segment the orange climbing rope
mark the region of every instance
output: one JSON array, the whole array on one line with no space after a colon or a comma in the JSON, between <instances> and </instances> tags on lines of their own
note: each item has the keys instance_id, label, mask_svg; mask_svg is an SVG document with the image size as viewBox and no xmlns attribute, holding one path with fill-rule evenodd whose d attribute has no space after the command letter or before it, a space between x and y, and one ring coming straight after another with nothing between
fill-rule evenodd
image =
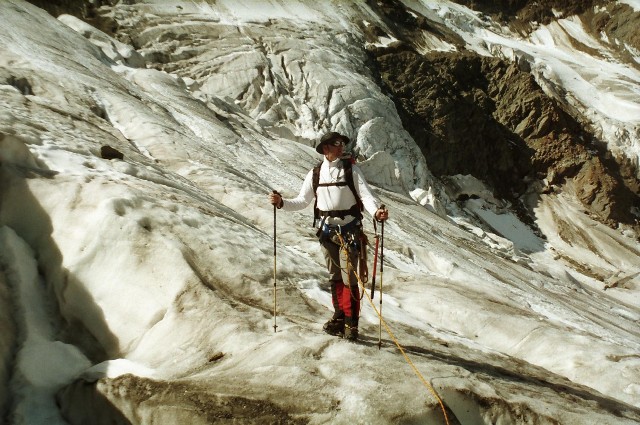
<instances>
[{"instance_id":1,"label":"orange climbing rope","mask_svg":"<svg viewBox=\"0 0 640 425\"><path fill-rule=\"evenodd\" d=\"M377 309L371 297L366 292L364 284L359 277L358 273L354 273L359 285L369 301L373 309L378 316L381 323L392 340L402 354L404 358L419 379L423 384L431 393L438 403L443 413L446 425L450 425L446 409L442 400L433 387L423 376L409 357L393 332L382 316L381 311ZM350 275L351 265L348 248L340 232L337 232L341 247L344 252L347 264L346 271L348 277Z\"/></svg>"}]
</instances>

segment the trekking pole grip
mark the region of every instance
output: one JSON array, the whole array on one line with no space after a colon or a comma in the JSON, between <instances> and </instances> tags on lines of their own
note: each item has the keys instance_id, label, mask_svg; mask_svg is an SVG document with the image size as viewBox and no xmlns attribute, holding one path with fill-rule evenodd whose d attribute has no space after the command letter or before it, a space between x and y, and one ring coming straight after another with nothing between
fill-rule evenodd
<instances>
[{"instance_id":1,"label":"trekking pole grip","mask_svg":"<svg viewBox=\"0 0 640 425\"><path fill-rule=\"evenodd\" d=\"M380 210L384 210L382 211L386 210L386 208L385 204L381 204L379 208L377 209ZM375 221L380 222L378 223L383 223L383 220L378 220L377 217L374 217ZM377 214L377 211L376 212Z\"/></svg>"}]
</instances>

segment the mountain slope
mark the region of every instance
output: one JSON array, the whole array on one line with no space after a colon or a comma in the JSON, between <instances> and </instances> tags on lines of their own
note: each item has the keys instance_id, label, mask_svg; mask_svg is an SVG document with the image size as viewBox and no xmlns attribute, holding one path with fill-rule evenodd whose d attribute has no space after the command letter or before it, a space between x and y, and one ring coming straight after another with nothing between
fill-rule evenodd
<instances>
[{"instance_id":1,"label":"mountain slope","mask_svg":"<svg viewBox=\"0 0 640 425\"><path fill-rule=\"evenodd\" d=\"M410 32L371 3L307 2L148 2L104 7L99 14L117 23L119 41L69 16L54 18L24 1L1 2L0 102L0 201L0 303L12 318L2 323L2 364L10 395L0 393L7 423L208 423L234 420L251 423L446 423L432 387L448 408L448 423L637 423L640 419L638 297L639 246L631 225L612 228L590 217L579 195L585 191L579 172L542 192L533 174L503 200L476 176L450 174L472 171L432 168L406 116L422 111L401 106L404 92L422 93L414 87L396 90L382 71L387 52L417 56L417 49L387 42ZM331 313L323 263L307 212L277 214L275 257L273 250L273 213L265 198L273 188L293 196L317 159L313 141L327 128L349 133L367 178L392 214L384 235L385 263L373 304L363 298L360 345L322 334L321 324ZM455 27L474 13L448 2L432 10L417 1L408 13L438 37L426 37L432 47L461 50L472 41L473 26ZM452 51L453 66L441 65L443 75L467 64L495 74L510 72L522 79L534 104L558 106L533 83L503 61ZM509 85L465 86L451 78L452 97L492 108L503 100ZM384 328L379 350L377 306L382 295L384 319L416 368L412 369ZM505 138L528 137L511 129L506 112L489 115L480 112ZM277 332L273 333L273 263L277 264ZM430 71L438 61L424 53L415 63ZM579 167L601 157L585 149ZM526 227L509 209L514 207L534 228ZM513 38L524 53L534 44ZM567 113L561 122L576 125L575 115ZM567 130L566 143L579 136ZM452 122L463 122L452 108ZM371 241L375 229L365 222Z\"/></svg>"}]
</instances>

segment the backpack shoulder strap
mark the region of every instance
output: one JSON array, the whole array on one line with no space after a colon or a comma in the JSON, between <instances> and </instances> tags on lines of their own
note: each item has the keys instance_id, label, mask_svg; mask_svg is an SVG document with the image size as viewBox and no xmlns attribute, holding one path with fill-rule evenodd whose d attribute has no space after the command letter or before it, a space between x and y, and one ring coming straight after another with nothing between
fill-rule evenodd
<instances>
[{"instance_id":1,"label":"backpack shoulder strap","mask_svg":"<svg viewBox=\"0 0 640 425\"><path fill-rule=\"evenodd\" d=\"M355 187L355 182L354 184L352 161L349 157L343 160L343 166L345 173L345 179L348 186L352 192L356 201L356 203L360 211L363 211L363 204L359 195Z\"/></svg>"},{"instance_id":2,"label":"backpack shoulder strap","mask_svg":"<svg viewBox=\"0 0 640 425\"><path fill-rule=\"evenodd\" d=\"M320 167L321 169L322 162L320 162L313 168L312 183L312 184L314 195L317 199L317 189L319 185L320 171Z\"/></svg>"},{"instance_id":3,"label":"backpack shoulder strap","mask_svg":"<svg viewBox=\"0 0 640 425\"><path fill-rule=\"evenodd\" d=\"M312 173L313 171L312 178L312 186L314 194L314 199L315 197L313 210L314 212L313 225L314 227L316 223L320 218L320 213L317 207L317 191L319 184L320 174L320 170L322 163L321 161L313 168Z\"/></svg>"}]
</instances>

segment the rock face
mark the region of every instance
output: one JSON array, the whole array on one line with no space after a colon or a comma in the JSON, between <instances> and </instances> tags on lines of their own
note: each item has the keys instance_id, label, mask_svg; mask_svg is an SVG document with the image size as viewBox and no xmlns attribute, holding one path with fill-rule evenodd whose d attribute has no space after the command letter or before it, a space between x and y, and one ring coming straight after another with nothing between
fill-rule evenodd
<instances>
[{"instance_id":1,"label":"rock face","mask_svg":"<svg viewBox=\"0 0 640 425\"><path fill-rule=\"evenodd\" d=\"M302 424L308 421L295 418L272 402L216 393L213 388L187 382L167 382L151 380L130 375L124 375L114 379L103 378L96 383L79 380L67 387L59 393L58 398L64 417L72 423L117 424L181 424L185 423L206 425L214 423L273 424Z\"/></svg>"},{"instance_id":2,"label":"rock face","mask_svg":"<svg viewBox=\"0 0 640 425\"><path fill-rule=\"evenodd\" d=\"M629 5L616 2L607 2L606 8L599 9L585 12L581 19L591 30L593 34L607 34L610 44L616 44L617 40L627 44L636 49L640 49L640 34L638 31L638 22L640 19L640 12L634 11Z\"/></svg>"},{"instance_id":3,"label":"rock face","mask_svg":"<svg viewBox=\"0 0 640 425\"><path fill-rule=\"evenodd\" d=\"M531 173L531 166L527 160L531 155L522 139L514 135L497 119L491 115L497 109L495 101L490 97L491 81L485 74L495 60L481 58L475 54L453 53L434 53L426 57L410 50L398 51L379 51L375 53L374 58L379 67L382 80L397 100L407 129L421 148L430 169L436 176L471 174L495 187L502 196L525 190L523 178Z\"/></svg>"},{"instance_id":4,"label":"rock face","mask_svg":"<svg viewBox=\"0 0 640 425\"><path fill-rule=\"evenodd\" d=\"M628 177L629 187L625 186L625 177L630 175L614 161L606 159L606 154L576 120L555 101L547 96L529 73L500 59L485 57L472 53L433 53L422 55L405 45L392 48L372 50L372 57L383 83L396 100L405 126L422 150L430 170L438 177L459 174L470 174L490 184L500 197L514 201L526 191L531 180L544 178L550 185L561 185L568 179L576 179L579 198L587 209L606 222L634 222L629 209L639 193Z\"/></svg>"},{"instance_id":5,"label":"rock face","mask_svg":"<svg viewBox=\"0 0 640 425\"><path fill-rule=\"evenodd\" d=\"M602 38L603 33L608 38L608 42L615 46L617 40L628 44L636 49L640 48L640 35L637 30L638 20L640 16L640 12L635 12L632 7L625 3L602 0L549 0L532 2L524 0L502 0L498 1L478 0L458 0L457 2L484 13L489 14L501 21L509 24L513 28L526 33L539 24L547 24L556 20L560 17L578 15L587 28L598 38Z\"/></svg>"},{"instance_id":6,"label":"rock face","mask_svg":"<svg viewBox=\"0 0 640 425\"><path fill-rule=\"evenodd\" d=\"M401 17L397 9L380 7L379 11L390 22L396 22L395 33L400 41L390 46L369 48L374 70L397 105L405 127L420 147L432 172L439 177L458 174L470 174L490 185L499 197L512 201L531 189L531 183L541 179L548 185L560 186L569 181L586 210L602 221L614 227L618 222L633 224L637 220L631 211L638 202L640 191L633 157L618 155L613 158L602 141L583 123L589 121L563 101L551 97L537 83L526 60L510 62L493 57L482 56L459 48L455 51L422 53L423 47L419 41L427 31L449 41L452 46L459 45L459 40L433 26L428 26L406 13ZM609 33L611 47L624 57L629 51L615 47L620 41L637 47L637 34L628 30L630 23L638 23L638 14L625 5L596 9L602 2L595 1L575 2L553 1L547 2L461 2L486 13L497 14L499 19L510 22L514 28L526 33L539 23L547 23L559 16L582 14L581 19L594 34Z\"/></svg>"},{"instance_id":7,"label":"rock face","mask_svg":"<svg viewBox=\"0 0 640 425\"><path fill-rule=\"evenodd\" d=\"M483 0L458 0L457 3L463 4L471 8L493 15L499 19L505 21L510 21L514 26L521 25L527 25L531 23L540 23L545 24L557 19L558 16L567 16L580 14L592 9L596 6L608 3L607 1L601 0L547 0L534 2L523 0L501 0L497 1Z\"/></svg>"},{"instance_id":8,"label":"rock face","mask_svg":"<svg viewBox=\"0 0 640 425\"><path fill-rule=\"evenodd\" d=\"M117 32L117 25L114 20L100 16L98 12L99 8L103 6L110 6L118 2L114 0L93 0L89 1L77 0L31 0L30 3L49 12L52 16L57 17L63 14L69 14L77 17L97 28L110 34Z\"/></svg>"}]
</instances>

